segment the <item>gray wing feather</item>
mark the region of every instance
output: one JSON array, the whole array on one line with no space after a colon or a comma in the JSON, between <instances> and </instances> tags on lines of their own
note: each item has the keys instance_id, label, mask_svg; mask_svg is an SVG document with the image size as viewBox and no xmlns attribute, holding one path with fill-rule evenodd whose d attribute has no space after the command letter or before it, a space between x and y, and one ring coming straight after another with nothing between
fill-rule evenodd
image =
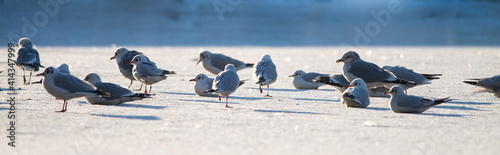
<instances>
[{"instance_id":1,"label":"gray wing feather","mask_svg":"<svg viewBox=\"0 0 500 155\"><path fill-rule=\"evenodd\" d=\"M38 71L38 66L42 65L40 63L40 61L39 54L37 50L31 48L21 47L18 51L18 55L16 63L18 65L26 65L35 67L35 71Z\"/></svg>"},{"instance_id":2,"label":"gray wing feather","mask_svg":"<svg viewBox=\"0 0 500 155\"><path fill-rule=\"evenodd\" d=\"M310 81L312 80L317 78L315 77L322 76L330 76L327 74L323 74L312 72L308 73L305 73L307 74L301 76L304 81Z\"/></svg>"},{"instance_id":3,"label":"gray wing feather","mask_svg":"<svg viewBox=\"0 0 500 155\"><path fill-rule=\"evenodd\" d=\"M120 62L118 62L118 65L119 67L124 69L124 70L132 72L133 66L132 64L127 64L127 63L132 61L133 58L137 55L139 55L143 53L133 50L132 50L121 56ZM148 60L149 62L149 59Z\"/></svg>"},{"instance_id":4,"label":"gray wing feather","mask_svg":"<svg viewBox=\"0 0 500 155\"><path fill-rule=\"evenodd\" d=\"M352 63L350 69L349 67L349 72L350 72L356 76L363 79L366 83L377 82L384 81L391 77L391 73L386 70L382 69L378 66L375 64L363 61L364 60L359 60L359 61Z\"/></svg>"},{"instance_id":5,"label":"gray wing feather","mask_svg":"<svg viewBox=\"0 0 500 155\"><path fill-rule=\"evenodd\" d=\"M94 86L91 84L87 82L83 81L72 75L66 74L59 74L54 77L55 86L62 88L70 92L70 93L81 92L89 92L94 91L96 90Z\"/></svg>"},{"instance_id":6,"label":"gray wing feather","mask_svg":"<svg viewBox=\"0 0 500 155\"><path fill-rule=\"evenodd\" d=\"M404 96L406 97L399 98L397 104L402 107L405 107L418 108L422 107L426 105L432 104L433 100L426 98L415 96Z\"/></svg>"},{"instance_id":7,"label":"gray wing feather","mask_svg":"<svg viewBox=\"0 0 500 155\"><path fill-rule=\"evenodd\" d=\"M131 95L135 94L131 91L118 85L111 83L97 83L93 86L96 86L98 90L99 89L110 93L113 98L118 98L127 95Z\"/></svg>"},{"instance_id":8,"label":"gray wing feather","mask_svg":"<svg viewBox=\"0 0 500 155\"><path fill-rule=\"evenodd\" d=\"M418 84L421 84L428 80L427 79L427 78L420 74L415 72L412 70L405 67L397 66L392 67L390 66L384 66L383 69L385 69L391 72L398 78L403 79L408 81L412 81Z\"/></svg>"},{"instance_id":9,"label":"gray wing feather","mask_svg":"<svg viewBox=\"0 0 500 155\"><path fill-rule=\"evenodd\" d=\"M245 63L239 60L237 60L222 54L212 54L211 57L211 62L213 66L222 70L224 70L226 65L228 64L232 64L237 68L239 67L237 66L245 65Z\"/></svg>"},{"instance_id":10,"label":"gray wing feather","mask_svg":"<svg viewBox=\"0 0 500 155\"><path fill-rule=\"evenodd\" d=\"M335 81L344 86L346 86L350 84L345 78L342 74L337 74L330 77L333 78Z\"/></svg>"},{"instance_id":11,"label":"gray wing feather","mask_svg":"<svg viewBox=\"0 0 500 155\"><path fill-rule=\"evenodd\" d=\"M233 72L224 72L218 76L217 76L214 82L214 85L217 91L218 90L226 91L234 89L238 87L240 82L239 79L239 77Z\"/></svg>"},{"instance_id":12,"label":"gray wing feather","mask_svg":"<svg viewBox=\"0 0 500 155\"><path fill-rule=\"evenodd\" d=\"M138 66L137 70L143 77L152 76L160 76L164 75L163 72L163 70L157 68L155 64L148 62L146 62L139 66Z\"/></svg>"},{"instance_id":13,"label":"gray wing feather","mask_svg":"<svg viewBox=\"0 0 500 155\"><path fill-rule=\"evenodd\" d=\"M261 75L266 80L275 80L277 77L276 67L273 63L265 62L260 61L257 65L256 68L256 73L257 75Z\"/></svg>"}]
</instances>

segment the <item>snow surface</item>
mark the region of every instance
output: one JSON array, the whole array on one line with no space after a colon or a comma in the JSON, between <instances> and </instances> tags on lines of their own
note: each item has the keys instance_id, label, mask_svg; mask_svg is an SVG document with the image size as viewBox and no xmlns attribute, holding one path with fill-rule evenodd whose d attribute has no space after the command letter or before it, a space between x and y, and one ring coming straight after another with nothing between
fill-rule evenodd
<instances>
[{"instance_id":1,"label":"snow surface","mask_svg":"<svg viewBox=\"0 0 500 155\"><path fill-rule=\"evenodd\" d=\"M379 65L402 65L422 73L442 73L443 77L428 85L419 86L408 90L408 94L441 98L450 96L454 101L437 106L421 114L402 114L390 112L387 98L372 98L369 108L348 108L340 103L340 93L331 87L325 86L317 90L298 90L293 88L292 81L288 76L298 69L328 73L340 73L342 64L336 64L335 60L341 57L347 47L209 47L205 49L226 54L248 62L257 62L263 54L269 53L278 69L278 81L271 85L270 98L261 97L257 85L250 80L229 97L231 109L224 108L224 104L215 97L197 97L192 88L194 83L187 81L201 72L214 77L199 65L195 65L199 47L164 47L132 46L127 48L144 52L161 68L174 70L178 73L153 86L154 98L114 106L89 105L81 98L70 100L67 113L54 113L62 107L62 102L48 94L41 85L19 85L16 108L16 148L7 147L6 133L8 108L6 91L1 92L0 116L3 139L0 145L1 151L16 154L224 154L494 154L500 151L500 114L500 100L487 93L473 94L475 87L462 83L462 79L494 76L500 72L499 47L364 47L358 49L361 58ZM125 87L129 82L116 70L115 61L109 61L116 47L68 47L38 46L43 64L47 66L57 66L62 63L69 63L72 74L82 79L89 72L99 73L103 81L116 83ZM237 72L241 79L251 79L251 68ZM6 75L1 73L0 87L6 88ZM136 88L140 85L136 83L132 86Z\"/></svg>"}]
</instances>

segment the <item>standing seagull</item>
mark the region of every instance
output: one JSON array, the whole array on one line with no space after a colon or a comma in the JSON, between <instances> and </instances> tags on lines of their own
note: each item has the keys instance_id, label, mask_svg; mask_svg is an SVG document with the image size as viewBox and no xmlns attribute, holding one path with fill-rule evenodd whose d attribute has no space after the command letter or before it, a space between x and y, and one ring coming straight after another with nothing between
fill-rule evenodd
<instances>
[{"instance_id":1,"label":"standing seagull","mask_svg":"<svg viewBox=\"0 0 500 155\"><path fill-rule=\"evenodd\" d=\"M353 51L349 51L344 54L342 58L337 60L336 63L345 62L342 68L342 72L344 76L348 81L352 82L354 79L359 78L363 79L366 83L368 88L385 85L388 87L395 85L401 85L411 87L416 85L415 82L405 80L397 78L394 74L384 69L382 69L378 66L372 63L362 60L357 53Z\"/></svg>"},{"instance_id":2,"label":"standing seagull","mask_svg":"<svg viewBox=\"0 0 500 155\"><path fill-rule=\"evenodd\" d=\"M212 53L206 50L203 50L199 55L199 59L197 62L197 64L201 62L203 67L208 71L213 74L217 74L223 71L224 71L226 65L229 64L233 64L237 70L240 70L245 68L249 68L254 66L254 64L249 63L245 63L239 60L235 59L232 58L225 55L221 54Z\"/></svg>"},{"instance_id":3,"label":"standing seagull","mask_svg":"<svg viewBox=\"0 0 500 155\"><path fill-rule=\"evenodd\" d=\"M441 99L434 100L429 98L410 95L406 95L403 88L399 86L393 86L388 93L391 95L390 102L390 109L395 112L398 113L421 113L431 108L436 105L446 102L452 101L449 97Z\"/></svg>"},{"instance_id":4,"label":"standing seagull","mask_svg":"<svg viewBox=\"0 0 500 155\"><path fill-rule=\"evenodd\" d=\"M257 85L258 83L261 95L263 92L261 87L264 85L267 85L267 95L264 97L270 97L269 94L269 85L275 82L277 78L277 74L276 67L271 58L268 54L265 54L253 69L254 75L253 73L254 82L255 80Z\"/></svg>"},{"instance_id":5,"label":"standing seagull","mask_svg":"<svg viewBox=\"0 0 500 155\"><path fill-rule=\"evenodd\" d=\"M150 85L150 92L151 94L152 85L167 78L166 74L175 74L175 72L173 71L164 70L157 68L157 66L152 62L148 60L148 58L143 55L138 55L134 57L132 61L127 64L132 64L134 65L133 70L133 75L135 79L145 84L145 93L149 93L147 91L147 85ZM142 89L142 87L138 90Z\"/></svg>"},{"instance_id":6,"label":"standing seagull","mask_svg":"<svg viewBox=\"0 0 500 155\"><path fill-rule=\"evenodd\" d=\"M39 54L37 50L33 49L31 40L28 38L21 38L18 45L15 46L21 46L18 50L17 54L18 56L16 61L16 65L23 70L23 83L26 84L30 84L31 82L31 78L33 71L39 71L39 67L43 67L40 62ZM25 74L25 71L30 71L30 74L28 82L27 82Z\"/></svg>"},{"instance_id":7,"label":"standing seagull","mask_svg":"<svg viewBox=\"0 0 500 155\"><path fill-rule=\"evenodd\" d=\"M369 93L366 86L365 82L360 78L356 78L347 86L348 88L343 92L342 97L342 103L346 104L348 108L349 107L366 107L370 104L369 97Z\"/></svg>"},{"instance_id":8,"label":"standing seagull","mask_svg":"<svg viewBox=\"0 0 500 155\"><path fill-rule=\"evenodd\" d=\"M302 70L296 70L293 75L289 75L289 77L294 77L293 82L293 86L297 89L317 89L325 84L318 82L313 82L312 80L316 79L317 76L324 77L328 76L328 74L323 74L312 72L307 73ZM349 84L348 82L346 85Z\"/></svg>"},{"instance_id":9,"label":"standing seagull","mask_svg":"<svg viewBox=\"0 0 500 155\"><path fill-rule=\"evenodd\" d=\"M59 72L56 68L52 67L47 67L43 73L36 75L39 76L44 76L43 85L47 92L53 96L59 99L63 99L64 101L63 106L61 111L55 111L58 112L64 112L67 110L67 106L68 100L75 98L87 96L109 95L109 93L98 89L90 83L83 81L72 75Z\"/></svg>"},{"instance_id":10,"label":"standing seagull","mask_svg":"<svg viewBox=\"0 0 500 155\"><path fill-rule=\"evenodd\" d=\"M476 79L465 80L462 82L480 87L480 89L474 92L477 93L484 92L488 92L492 93L492 95L498 98L500 98L500 75L499 75L488 78Z\"/></svg>"},{"instance_id":11,"label":"standing seagull","mask_svg":"<svg viewBox=\"0 0 500 155\"><path fill-rule=\"evenodd\" d=\"M128 49L124 48L119 48L115 51L115 55L109 59L111 60L116 59L116 64L118 69L122 75L130 80L130 83L128 87L129 89L135 79L132 72L133 66L132 64L127 64L127 63L132 61L132 60L136 55L140 55L143 53L134 50L130 51ZM141 89L142 87L142 82L141 84Z\"/></svg>"},{"instance_id":12,"label":"standing seagull","mask_svg":"<svg viewBox=\"0 0 500 155\"><path fill-rule=\"evenodd\" d=\"M226 65L226 66L224 71L219 73L215 78L213 82L212 89L207 90L204 92L212 92L217 93L219 97L219 101L221 100L221 96L225 96L226 98L226 108L232 108L228 106L228 96L235 91L239 87L240 81L238 75L237 75L235 66L231 64Z\"/></svg>"},{"instance_id":13,"label":"standing seagull","mask_svg":"<svg viewBox=\"0 0 500 155\"><path fill-rule=\"evenodd\" d=\"M92 84L99 89L110 93L112 95L108 97L85 97L85 98L89 104L110 105L119 105L125 102L133 101L137 100L141 100L144 98L149 98L150 94L134 93L131 91L118 85L111 83L103 83L100 78L98 74L94 73L91 73L87 74L84 80Z\"/></svg>"}]
</instances>

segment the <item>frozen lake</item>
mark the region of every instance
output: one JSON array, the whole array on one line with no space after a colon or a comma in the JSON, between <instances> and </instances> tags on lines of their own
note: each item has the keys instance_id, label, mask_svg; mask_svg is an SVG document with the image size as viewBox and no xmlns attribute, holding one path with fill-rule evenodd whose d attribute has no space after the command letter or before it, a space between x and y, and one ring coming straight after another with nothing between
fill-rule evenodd
<instances>
[{"instance_id":1,"label":"frozen lake","mask_svg":"<svg viewBox=\"0 0 500 155\"><path fill-rule=\"evenodd\" d=\"M290 74L299 69L324 73L340 73L342 64L334 63L345 51L346 47L329 46L317 47L269 47L263 46L249 47L239 46L204 47L205 49L235 57L248 62L257 62L263 54L270 53L278 69L278 81L270 87L272 98L263 98L256 85L251 80L238 89L229 99L232 109L228 109L215 97L197 97L192 89L194 83L187 81L200 72L214 77L199 65L195 65L199 46L176 47L163 46L159 47L138 46L127 48L142 51L162 69L176 70L177 74L153 86L154 98L124 104L120 106L105 106L89 105L81 98L70 100L67 113L54 113L62 107L62 102L48 94L41 85L17 85L23 89L18 91L16 109L16 148L7 147L7 139L3 139L1 150L18 154L223 154L492 154L500 151L500 121L500 100L489 94L473 94L474 87L463 83L462 79L488 77L500 74L499 47L383 47L363 47L357 49L362 59L381 65L402 65L422 73L442 73L443 77L428 84L407 90L409 94L439 98L451 96L454 101L437 106L421 114L400 114L390 111L387 98L370 98L371 102L368 108L347 108L339 102L340 93L327 85L317 90L297 90L293 88ZM116 70L115 61L109 61L116 47L80 47L38 46L43 65L52 67L68 62L72 74L80 78L91 72L99 73L103 81L126 86L129 82ZM1 120L7 119L8 108L6 91L2 91ZM251 68L237 72L241 79L251 79ZM8 124L2 121L3 135ZM1 81L6 81L6 74L1 74ZM1 82L0 87L5 88L7 82ZM136 88L140 85L136 83L132 87ZM22 77L17 76L19 83Z\"/></svg>"}]
</instances>

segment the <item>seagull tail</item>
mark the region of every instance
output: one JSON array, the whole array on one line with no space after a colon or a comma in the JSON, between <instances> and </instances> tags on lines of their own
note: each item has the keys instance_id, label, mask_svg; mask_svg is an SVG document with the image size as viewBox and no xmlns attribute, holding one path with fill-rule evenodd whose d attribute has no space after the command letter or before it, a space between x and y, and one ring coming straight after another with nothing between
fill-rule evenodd
<instances>
[{"instance_id":1,"label":"seagull tail","mask_svg":"<svg viewBox=\"0 0 500 155\"><path fill-rule=\"evenodd\" d=\"M442 74L420 74L423 75L426 79L431 80L435 79L439 79L441 78L437 76L442 76Z\"/></svg>"},{"instance_id":2,"label":"seagull tail","mask_svg":"<svg viewBox=\"0 0 500 155\"><path fill-rule=\"evenodd\" d=\"M264 84L267 80L262 76L260 76L259 79L259 81L255 83L258 84L263 85L263 82Z\"/></svg>"},{"instance_id":3,"label":"seagull tail","mask_svg":"<svg viewBox=\"0 0 500 155\"><path fill-rule=\"evenodd\" d=\"M311 82L320 83L327 84L333 86L342 87L346 87L341 85L342 84L339 84L332 80L331 81L329 76L317 76L316 78L311 80Z\"/></svg>"},{"instance_id":4,"label":"seagull tail","mask_svg":"<svg viewBox=\"0 0 500 155\"><path fill-rule=\"evenodd\" d=\"M254 65L254 63L246 63L245 66L248 67L253 67Z\"/></svg>"},{"instance_id":5,"label":"seagull tail","mask_svg":"<svg viewBox=\"0 0 500 155\"><path fill-rule=\"evenodd\" d=\"M176 72L175 71L163 70L163 74L176 74Z\"/></svg>"},{"instance_id":6,"label":"seagull tail","mask_svg":"<svg viewBox=\"0 0 500 155\"><path fill-rule=\"evenodd\" d=\"M453 100L449 98L451 97L445 97L447 98L438 99L433 102L435 103L429 106L432 106L437 105L443 103L452 101Z\"/></svg>"},{"instance_id":7,"label":"seagull tail","mask_svg":"<svg viewBox=\"0 0 500 155\"><path fill-rule=\"evenodd\" d=\"M247 80L242 80L239 82L239 86L243 85L245 82L246 81L249 79L245 79Z\"/></svg>"},{"instance_id":8,"label":"seagull tail","mask_svg":"<svg viewBox=\"0 0 500 155\"><path fill-rule=\"evenodd\" d=\"M478 83L478 81L474 80L465 80L462 82L473 85L477 85Z\"/></svg>"}]
</instances>

